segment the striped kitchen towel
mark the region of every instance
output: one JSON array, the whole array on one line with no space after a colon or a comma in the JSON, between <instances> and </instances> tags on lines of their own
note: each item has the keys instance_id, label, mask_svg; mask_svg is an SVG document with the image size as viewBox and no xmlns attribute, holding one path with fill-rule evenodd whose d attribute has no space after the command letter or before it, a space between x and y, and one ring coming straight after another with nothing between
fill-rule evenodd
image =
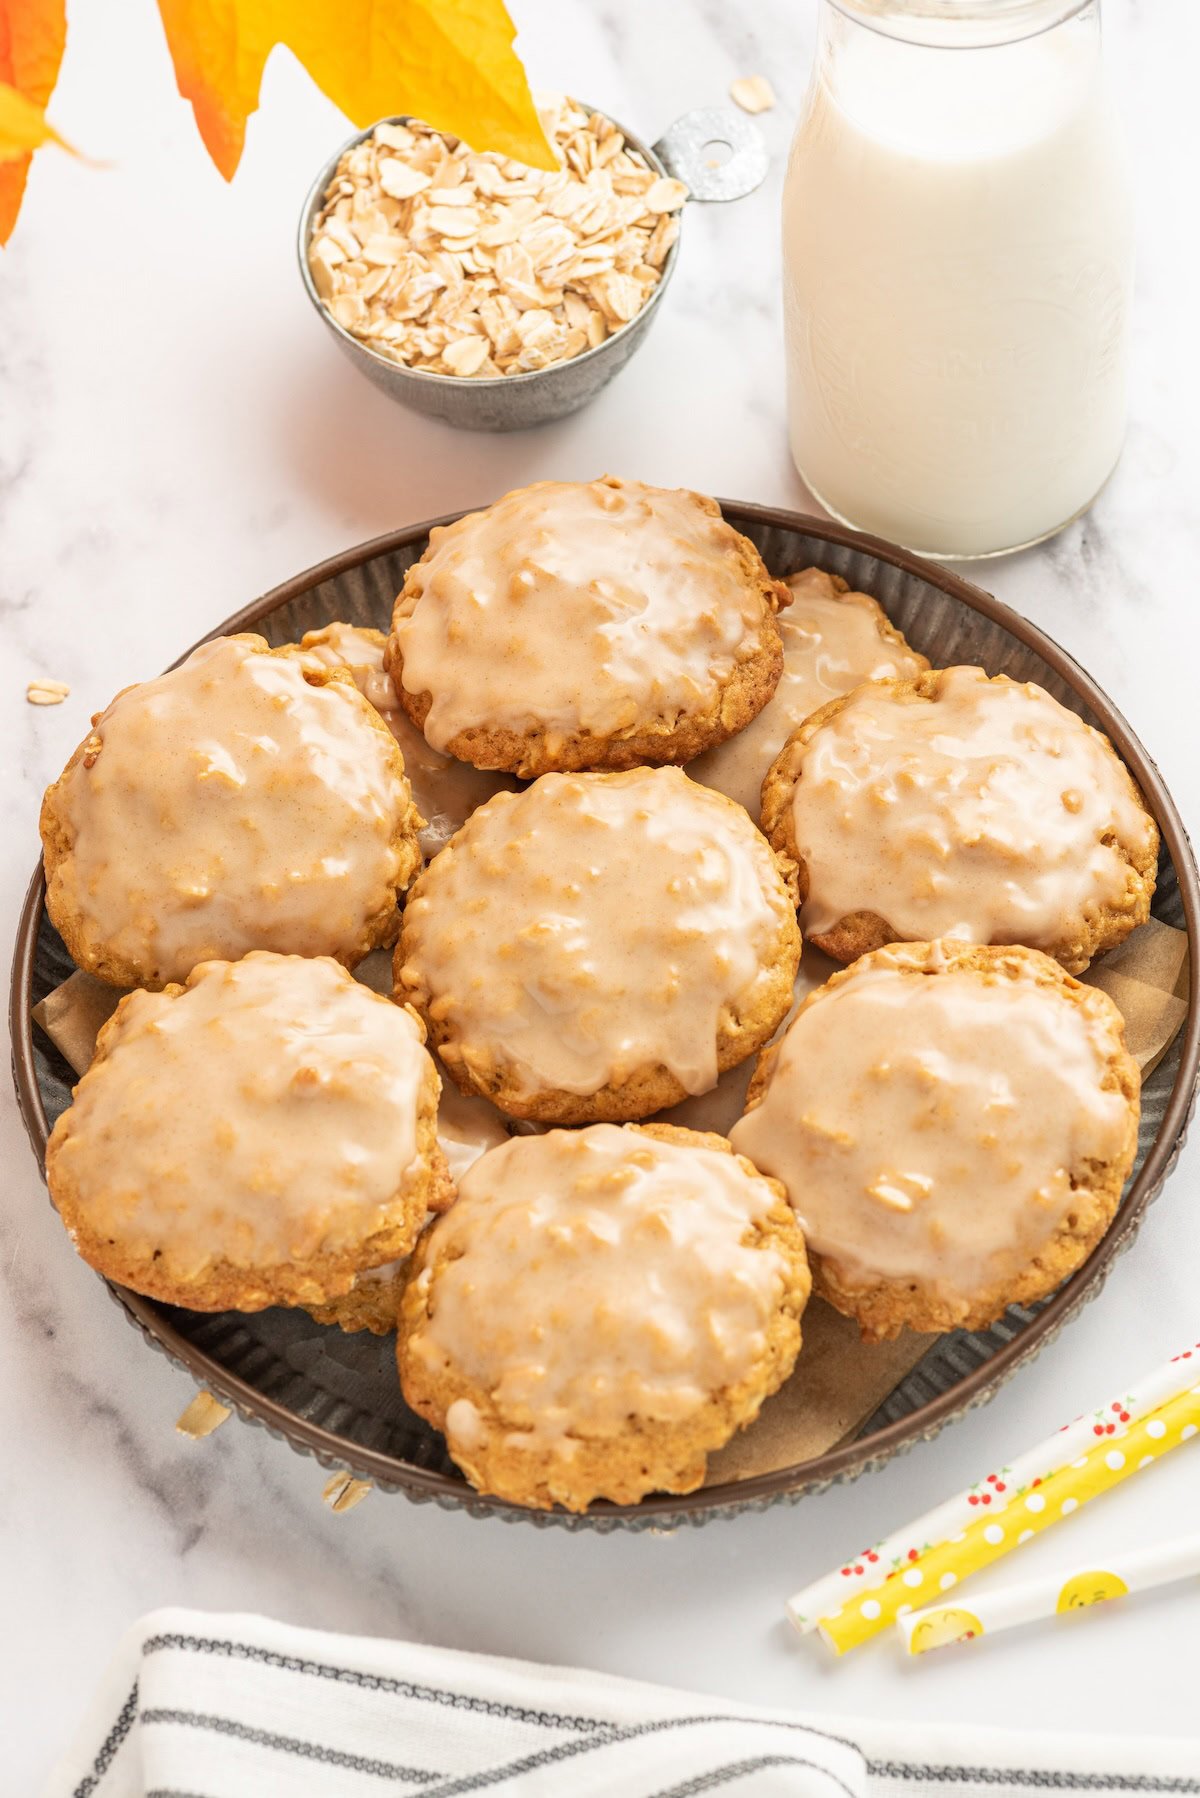
<instances>
[{"instance_id":1,"label":"striped kitchen towel","mask_svg":"<svg viewBox=\"0 0 1200 1798\"><path fill-rule=\"evenodd\" d=\"M480 1793L492 1798L695 1798L712 1792L726 1798L1028 1798L1033 1790L1114 1795L1200 1794L1200 1742L1035 1735L858 1722L775 1712L586 1672L545 1667L388 1640L345 1637L286 1626L255 1616L164 1610L147 1616L126 1636L71 1749L53 1772L43 1798L368 1798L396 1794L427 1798Z\"/></svg>"}]
</instances>

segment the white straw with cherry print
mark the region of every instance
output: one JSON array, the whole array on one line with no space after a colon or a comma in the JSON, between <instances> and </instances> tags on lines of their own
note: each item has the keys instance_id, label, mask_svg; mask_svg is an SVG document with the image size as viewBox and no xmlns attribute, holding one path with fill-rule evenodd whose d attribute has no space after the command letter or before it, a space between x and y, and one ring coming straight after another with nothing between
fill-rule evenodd
<instances>
[{"instance_id":1,"label":"white straw with cherry print","mask_svg":"<svg viewBox=\"0 0 1200 1798\"><path fill-rule=\"evenodd\" d=\"M1105 1436L1121 1436L1135 1422L1187 1388L1195 1378L1194 1358L1200 1350L1197 1343L1138 1381L1130 1391L1081 1416L1006 1466L1000 1468L796 1593L786 1604L787 1617L802 1634L816 1629L823 1619L833 1616L855 1595L877 1589L983 1515L999 1515L1015 1497L1021 1497Z\"/></svg>"},{"instance_id":2,"label":"white straw with cherry print","mask_svg":"<svg viewBox=\"0 0 1200 1798\"><path fill-rule=\"evenodd\" d=\"M1012 1627L1100 1604L1126 1595L1200 1575L1200 1534L1142 1548L1107 1553L1067 1572L1004 1587L973 1598L966 1604L939 1604L898 1617L896 1626L907 1654L918 1655L950 1643L974 1640Z\"/></svg>"}]
</instances>

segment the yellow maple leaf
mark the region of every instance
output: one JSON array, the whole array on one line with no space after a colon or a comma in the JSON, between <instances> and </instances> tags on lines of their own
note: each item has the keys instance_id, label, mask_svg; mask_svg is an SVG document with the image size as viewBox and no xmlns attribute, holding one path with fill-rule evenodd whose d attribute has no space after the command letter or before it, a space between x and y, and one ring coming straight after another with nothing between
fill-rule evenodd
<instances>
[{"instance_id":1,"label":"yellow maple leaf","mask_svg":"<svg viewBox=\"0 0 1200 1798\"><path fill-rule=\"evenodd\" d=\"M411 114L481 150L492 150L546 170L559 166L540 126L521 63L513 50L515 30L502 0L158 0L180 92L191 104L203 140L220 173L231 180L240 160L248 117L257 107L264 64L276 44L288 47L331 101L361 128L391 114Z\"/></svg>"},{"instance_id":2,"label":"yellow maple leaf","mask_svg":"<svg viewBox=\"0 0 1200 1798\"><path fill-rule=\"evenodd\" d=\"M0 0L0 85L40 110L48 105L60 68L66 33L65 0ZM34 145L27 144L21 149L0 150L0 244L7 243L19 212ZM14 143L23 130L28 136L31 128L27 117L22 124L18 108L17 118L6 127L0 125L0 142ZM14 110L11 99L0 101L6 115Z\"/></svg>"}]
</instances>

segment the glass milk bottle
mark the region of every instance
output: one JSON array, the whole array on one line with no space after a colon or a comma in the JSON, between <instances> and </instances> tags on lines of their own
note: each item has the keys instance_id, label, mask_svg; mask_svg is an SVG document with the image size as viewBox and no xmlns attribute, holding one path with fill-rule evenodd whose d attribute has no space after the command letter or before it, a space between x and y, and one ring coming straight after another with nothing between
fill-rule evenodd
<instances>
[{"instance_id":1,"label":"glass milk bottle","mask_svg":"<svg viewBox=\"0 0 1200 1798\"><path fill-rule=\"evenodd\" d=\"M1046 538L1087 508L1118 460L1125 421L1125 353L1132 267L1131 209L1122 142L1101 69L1097 0L822 0L813 78L792 146L783 199L784 295L790 443L797 468L822 505L842 520L933 556L960 558L998 553Z\"/></svg>"}]
</instances>

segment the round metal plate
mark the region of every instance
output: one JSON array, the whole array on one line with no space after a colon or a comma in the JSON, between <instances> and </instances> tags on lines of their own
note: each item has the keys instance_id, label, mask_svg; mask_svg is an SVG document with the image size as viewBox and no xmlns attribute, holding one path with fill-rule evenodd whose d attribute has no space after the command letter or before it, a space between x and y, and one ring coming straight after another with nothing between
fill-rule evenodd
<instances>
[{"instance_id":1,"label":"round metal plate","mask_svg":"<svg viewBox=\"0 0 1200 1798\"><path fill-rule=\"evenodd\" d=\"M1163 1186L1184 1137L1200 1066L1200 880L1178 812L1154 764L1117 709L1076 662L1035 626L955 574L878 540L786 511L724 501L725 516L756 543L776 576L816 563L876 597L914 645L939 665L967 661L1039 683L1110 736L1135 777L1163 833L1155 916L1187 931L1192 947L1187 1019L1171 1051L1145 1083L1137 1162L1113 1227L1087 1263L1037 1312L1014 1309L989 1332L942 1337L852 1442L808 1462L735 1483L714 1484L684 1497L654 1496L631 1508L599 1503L582 1516L524 1511L474 1494L448 1460L441 1439L403 1406L390 1341L321 1328L300 1311L205 1315L176 1310L115 1287L112 1294L147 1340L187 1368L201 1384L299 1450L410 1497L488 1515L575 1528L671 1528L799 1497L877 1466L986 1399L1098 1292L1115 1257L1130 1245L1146 1207ZM335 618L386 627L406 570L426 547L429 530L442 519L417 525L354 548L282 584L210 633L255 629L277 644ZM69 1101L74 1074L32 1023L31 1006L69 975L71 964L45 913L40 867L30 885L18 930L11 1001L14 1072L21 1110L39 1163L51 1122Z\"/></svg>"}]
</instances>

